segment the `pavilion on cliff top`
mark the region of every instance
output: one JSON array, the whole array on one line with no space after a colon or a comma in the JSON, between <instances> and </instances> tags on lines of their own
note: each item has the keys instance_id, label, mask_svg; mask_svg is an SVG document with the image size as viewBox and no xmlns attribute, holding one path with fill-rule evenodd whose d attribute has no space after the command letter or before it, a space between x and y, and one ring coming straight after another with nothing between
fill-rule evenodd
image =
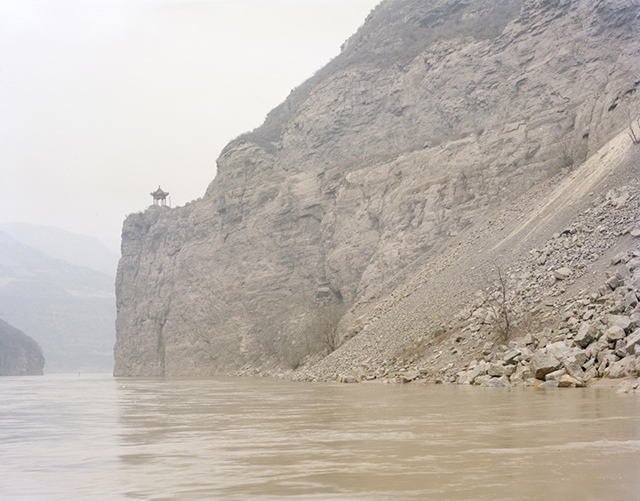
<instances>
[{"instance_id":1,"label":"pavilion on cliff top","mask_svg":"<svg viewBox=\"0 0 640 501\"><path fill-rule=\"evenodd\" d=\"M167 192L163 191L158 185L158 189L154 192L150 193L150 194L153 198L153 204L156 205L166 206L166 199L169 194L169 192Z\"/></svg>"}]
</instances>

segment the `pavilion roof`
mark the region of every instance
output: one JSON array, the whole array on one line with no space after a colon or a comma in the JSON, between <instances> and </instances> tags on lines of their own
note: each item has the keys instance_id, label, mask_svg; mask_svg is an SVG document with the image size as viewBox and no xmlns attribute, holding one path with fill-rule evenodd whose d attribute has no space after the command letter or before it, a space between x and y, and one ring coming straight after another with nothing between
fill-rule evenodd
<instances>
[{"instance_id":1,"label":"pavilion roof","mask_svg":"<svg viewBox=\"0 0 640 501\"><path fill-rule=\"evenodd\" d=\"M154 198L158 198L165 197L169 195L169 192L166 192L161 189L160 186L159 186L157 190L154 192L150 193Z\"/></svg>"}]
</instances>

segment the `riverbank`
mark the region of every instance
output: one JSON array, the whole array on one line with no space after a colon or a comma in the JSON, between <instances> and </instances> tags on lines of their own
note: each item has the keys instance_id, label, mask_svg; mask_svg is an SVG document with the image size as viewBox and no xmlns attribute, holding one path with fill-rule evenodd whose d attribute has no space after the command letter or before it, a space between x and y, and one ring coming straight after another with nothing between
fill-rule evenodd
<instances>
[{"instance_id":1,"label":"riverbank","mask_svg":"<svg viewBox=\"0 0 640 501\"><path fill-rule=\"evenodd\" d=\"M640 361L640 191L637 179L594 196L589 207L584 210L563 230L504 269L497 268L494 278L487 281L458 313L434 332L424 332L389 358L384 335L368 343L366 350L337 350L317 363L310 362L294 370L245 368L233 375L266 375L301 381L336 381L351 383L371 381L404 383L433 382L500 387L518 386L551 387L616 387L624 380L623 391L637 391L639 386Z\"/></svg>"}]
</instances>

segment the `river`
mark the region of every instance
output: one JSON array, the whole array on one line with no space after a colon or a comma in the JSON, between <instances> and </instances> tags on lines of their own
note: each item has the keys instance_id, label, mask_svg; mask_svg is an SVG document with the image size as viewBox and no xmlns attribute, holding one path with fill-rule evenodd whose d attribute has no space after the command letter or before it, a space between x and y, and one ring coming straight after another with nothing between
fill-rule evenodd
<instances>
[{"instance_id":1,"label":"river","mask_svg":"<svg viewBox=\"0 0 640 501\"><path fill-rule=\"evenodd\" d=\"M317 384L255 378L169 379L125 379L83 374L0 378L0 499L56 500L181 499L241 500L254 499L405 500L640 500L640 395L618 394L608 389L499 389L447 385Z\"/></svg>"}]
</instances>

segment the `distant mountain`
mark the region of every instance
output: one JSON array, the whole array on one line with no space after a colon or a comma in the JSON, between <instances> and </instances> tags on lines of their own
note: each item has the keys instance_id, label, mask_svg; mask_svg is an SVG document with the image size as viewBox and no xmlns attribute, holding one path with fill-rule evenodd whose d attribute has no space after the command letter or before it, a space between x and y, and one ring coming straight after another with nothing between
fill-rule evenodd
<instances>
[{"instance_id":1,"label":"distant mountain","mask_svg":"<svg viewBox=\"0 0 640 501\"><path fill-rule=\"evenodd\" d=\"M39 345L29 336L0 319L0 376L42 375L45 362L42 351Z\"/></svg>"},{"instance_id":2,"label":"distant mountain","mask_svg":"<svg viewBox=\"0 0 640 501\"><path fill-rule=\"evenodd\" d=\"M94 237L71 232L54 227L24 223L5 223L0 225L0 230L5 232L19 242L37 249L54 258L64 260L73 265L88 267L115 278L119 256Z\"/></svg>"},{"instance_id":3,"label":"distant mountain","mask_svg":"<svg viewBox=\"0 0 640 501\"><path fill-rule=\"evenodd\" d=\"M29 333L42 347L46 361L46 372L110 372L113 365L112 351L115 340L115 302L113 277L86 267L76 266L62 260L51 257L39 250L19 242L6 233L0 230L0 317L19 329Z\"/></svg>"}]
</instances>

